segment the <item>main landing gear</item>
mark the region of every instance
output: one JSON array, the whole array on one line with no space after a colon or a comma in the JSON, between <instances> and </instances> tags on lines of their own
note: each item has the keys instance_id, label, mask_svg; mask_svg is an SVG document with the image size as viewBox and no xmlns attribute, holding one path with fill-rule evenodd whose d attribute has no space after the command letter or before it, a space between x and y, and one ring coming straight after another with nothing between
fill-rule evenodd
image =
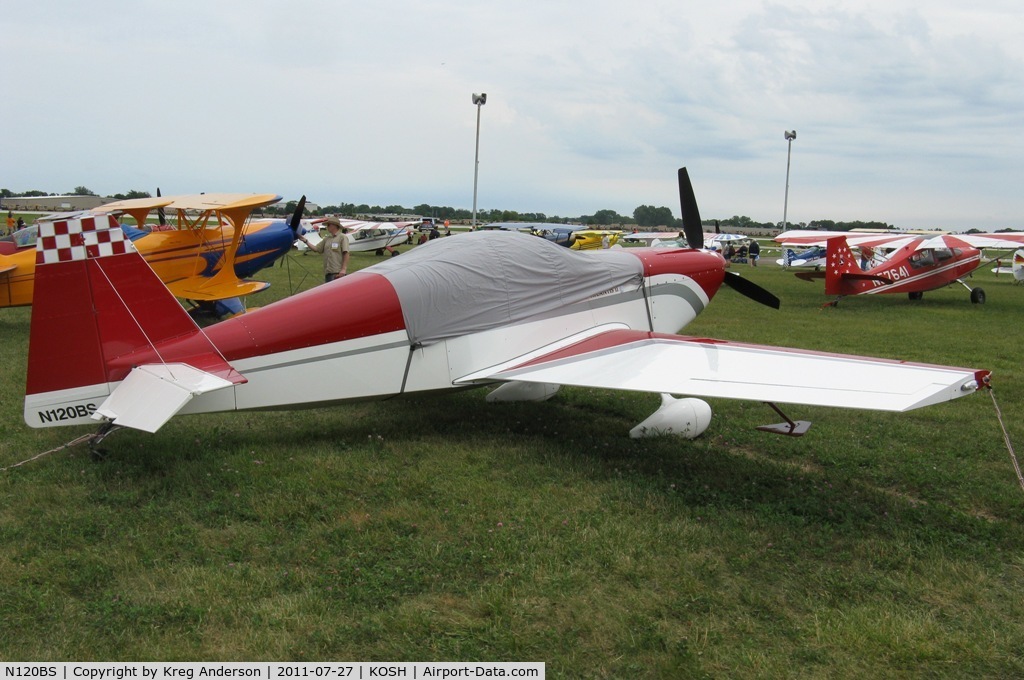
<instances>
[{"instance_id":1,"label":"main landing gear","mask_svg":"<svg viewBox=\"0 0 1024 680\"><path fill-rule=\"evenodd\" d=\"M984 304L986 300L986 295L983 289L977 287L973 288L961 279L957 279L956 282L964 286L970 293L970 300L972 304ZM908 298L913 301L920 301L923 297L923 292L918 291L908 293Z\"/></svg>"},{"instance_id":2,"label":"main landing gear","mask_svg":"<svg viewBox=\"0 0 1024 680\"><path fill-rule=\"evenodd\" d=\"M961 279L957 279L956 281L965 287L970 293L970 300L972 304L985 304L986 296L984 290L980 288L972 288L965 282Z\"/></svg>"}]
</instances>

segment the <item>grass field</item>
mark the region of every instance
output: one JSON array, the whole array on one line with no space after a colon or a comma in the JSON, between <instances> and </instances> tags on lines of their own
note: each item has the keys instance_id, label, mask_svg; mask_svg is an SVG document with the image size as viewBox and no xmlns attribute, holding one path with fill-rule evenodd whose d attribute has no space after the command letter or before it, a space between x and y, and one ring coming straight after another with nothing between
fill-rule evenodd
<instances>
[{"instance_id":1,"label":"grass field","mask_svg":"<svg viewBox=\"0 0 1024 680\"><path fill-rule=\"evenodd\" d=\"M482 391L309 411L207 415L176 418L155 435L124 430L107 439L108 458L94 463L84 448L67 449L0 474L0 660L156 660L545 661L550 677L1024 677L1024 500L987 393L903 415L789 406L788 415L816 422L802 440L771 436L753 429L779 418L763 404L714 400L713 424L700 440L629 440L627 430L657 408L658 397L568 388L547 404L485 404ZM781 312L757 306L725 288L687 334L992 369L996 395L1015 443L1024 442L1024 386L1018 338L1024 290L984 270L973 281L987 290L987 304L974 307L961 286L928 293L916 304L901 296L847 299L836 309L820 310L822 289L766 264L736 268L783 300ZM0 468L54 448L88 429L29 430L21 418L29 309L0 310ZM321 279L319 261L311 254L274 269L265 301ZM377 261L372 254L356 254L356 268Z\"/></svg>"}]
</instances>

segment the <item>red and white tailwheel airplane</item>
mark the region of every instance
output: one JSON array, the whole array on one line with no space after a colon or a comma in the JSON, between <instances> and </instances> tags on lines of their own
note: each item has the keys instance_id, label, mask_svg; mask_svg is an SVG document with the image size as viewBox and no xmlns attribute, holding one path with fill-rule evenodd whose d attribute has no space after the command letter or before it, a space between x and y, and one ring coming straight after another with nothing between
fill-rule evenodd
<instances>
[{"instance_id":1,"label":"red and white tailwheel airplane","mask_svg":"<svg viewBox=\"0 0 1024 680\"><path fill-rule=\"evenodd\" d=\"M407 254L204 329L197 327L111 220L55 222L56 232L40 237L24 417L32 427L102 423L154 432L175 414L264 409L293 409L497 384L489 400L545 399L563 384L666 394L660 410L632 430L634 436L671 433L694 437L708 426L711 408L700 399L673 399L673 394L896 411L913 409L967 395L988 383L989 372L674 335L704 309L723 283L758 301L778 307L776 297L727 270L720 254L703 250L699 215L685 167L679 174L684 223L692 248L624 249L579 253L534 236L498 231L480 231L432 241ZM801 434L808 424L790 422L784 433Z\"/></svg>"},{"instance_id":2,"label":"red and white tailwheel airplane","mask_svg":"<svg viewBox=\"0 0 1024 680\"><path fill-rule=\"evenodd\" d=\"M984 289L969 286L963 279L984 263L982 249L1006 250L1024 246L1024 233L987 233L924 235L905 233L830 232L792 230L775 237L774 241L785 244L825 246L827 253L823 272L800 272L795 275L806 280L825 278L825 294L838 296L828 306L834 306L844 296L906 293L912 301L921 299L924 293L958 282L969 290L971 303L985 303ZM891 252L879 260L862 257L867 267L862 269L850 247L860 248L862 256L884 249Z\"/></svg>"}]
</instances>

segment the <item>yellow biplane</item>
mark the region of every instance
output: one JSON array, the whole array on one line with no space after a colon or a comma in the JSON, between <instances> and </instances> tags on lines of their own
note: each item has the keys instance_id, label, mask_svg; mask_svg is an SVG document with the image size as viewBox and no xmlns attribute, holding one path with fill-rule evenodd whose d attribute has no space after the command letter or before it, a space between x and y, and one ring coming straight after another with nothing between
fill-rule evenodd
<instances>
[{"instance_id":1,"label":"yellow biplane","mask_svg":"<svg viewBox=\"0 0 1024 680\"><path fill-rule=\"evenodd\" d=\"M269 283L244 280L275 261L292 247L304 203L304 199L291 219L249 219L256 209L278 202L282 198L274 194L250 194L220 193L133 199L110 203L75 216L121 215L125 234L175 296L198 302L212 302L248 295L265 289ZM34 225L16 233L12 241L0 242L0 307L31 305L33 295L38 225ZM159 223L151 226L148 221L153 210L158 212ZM57 222L67 216L55 215L44 219ZM122 218L130 215L136 227Z\"/></svg>"},{"instance_id":2,"label":"yellow biplane","mask_svg":"<svg viewBox=\"0 0 1024 680\"><path fill-rule=\"evenodd\" d=\"M572 232L575 240L569 247L576 250L603 249L616 245L623 232L618 230L579 229Z\"/></svg>"}]
</instances>

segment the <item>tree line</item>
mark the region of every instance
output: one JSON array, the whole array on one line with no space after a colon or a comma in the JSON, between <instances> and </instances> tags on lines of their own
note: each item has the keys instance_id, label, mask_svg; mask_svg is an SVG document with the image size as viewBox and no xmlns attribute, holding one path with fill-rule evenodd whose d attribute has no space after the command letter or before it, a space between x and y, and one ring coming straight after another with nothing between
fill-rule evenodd
<instances>
[{"instance_id":1,"label":"tree line","mask_svg":"<svg viewBox=\"0 0 1024 680\"><path fill-rule=\"evenodd\" d=\"M671 209L665 206L641 205L634 209L632 215L623 215L612 209L603 209L589 215L566 217L535 212L521 212L512 210L494 209L477 211L477 223L504 222L572 223L609 227L613 226L646 228L665 227L674 230L682 228L682 221L674 216ZM322 206L315 211L308 211L309 216L338 215L416 215L459 223L469 223L472 219L472 211L462 208L421 204L410 207L395 205L385 206L342 202L334 205ZM787 224L786 228L843 231L855 229L894 230L893 225L877 221L836 221L823 219ZM758 222L747 216L734 216L729 218L703 220L705 226L728 230L733 228L767 231L782 229L782 222ZM289 201L264 208L266 214L287 216L294 212L298 201ZM36 190L15 193L5 188L0 190L0 198L20 196L37 197L63 195ZM124 193L113 194L110 198L120 200L152 197L148 191L131 190ZM76 186L68 195L96 196L99 195L84 186Z\"/></svg>"}]
</instances>

